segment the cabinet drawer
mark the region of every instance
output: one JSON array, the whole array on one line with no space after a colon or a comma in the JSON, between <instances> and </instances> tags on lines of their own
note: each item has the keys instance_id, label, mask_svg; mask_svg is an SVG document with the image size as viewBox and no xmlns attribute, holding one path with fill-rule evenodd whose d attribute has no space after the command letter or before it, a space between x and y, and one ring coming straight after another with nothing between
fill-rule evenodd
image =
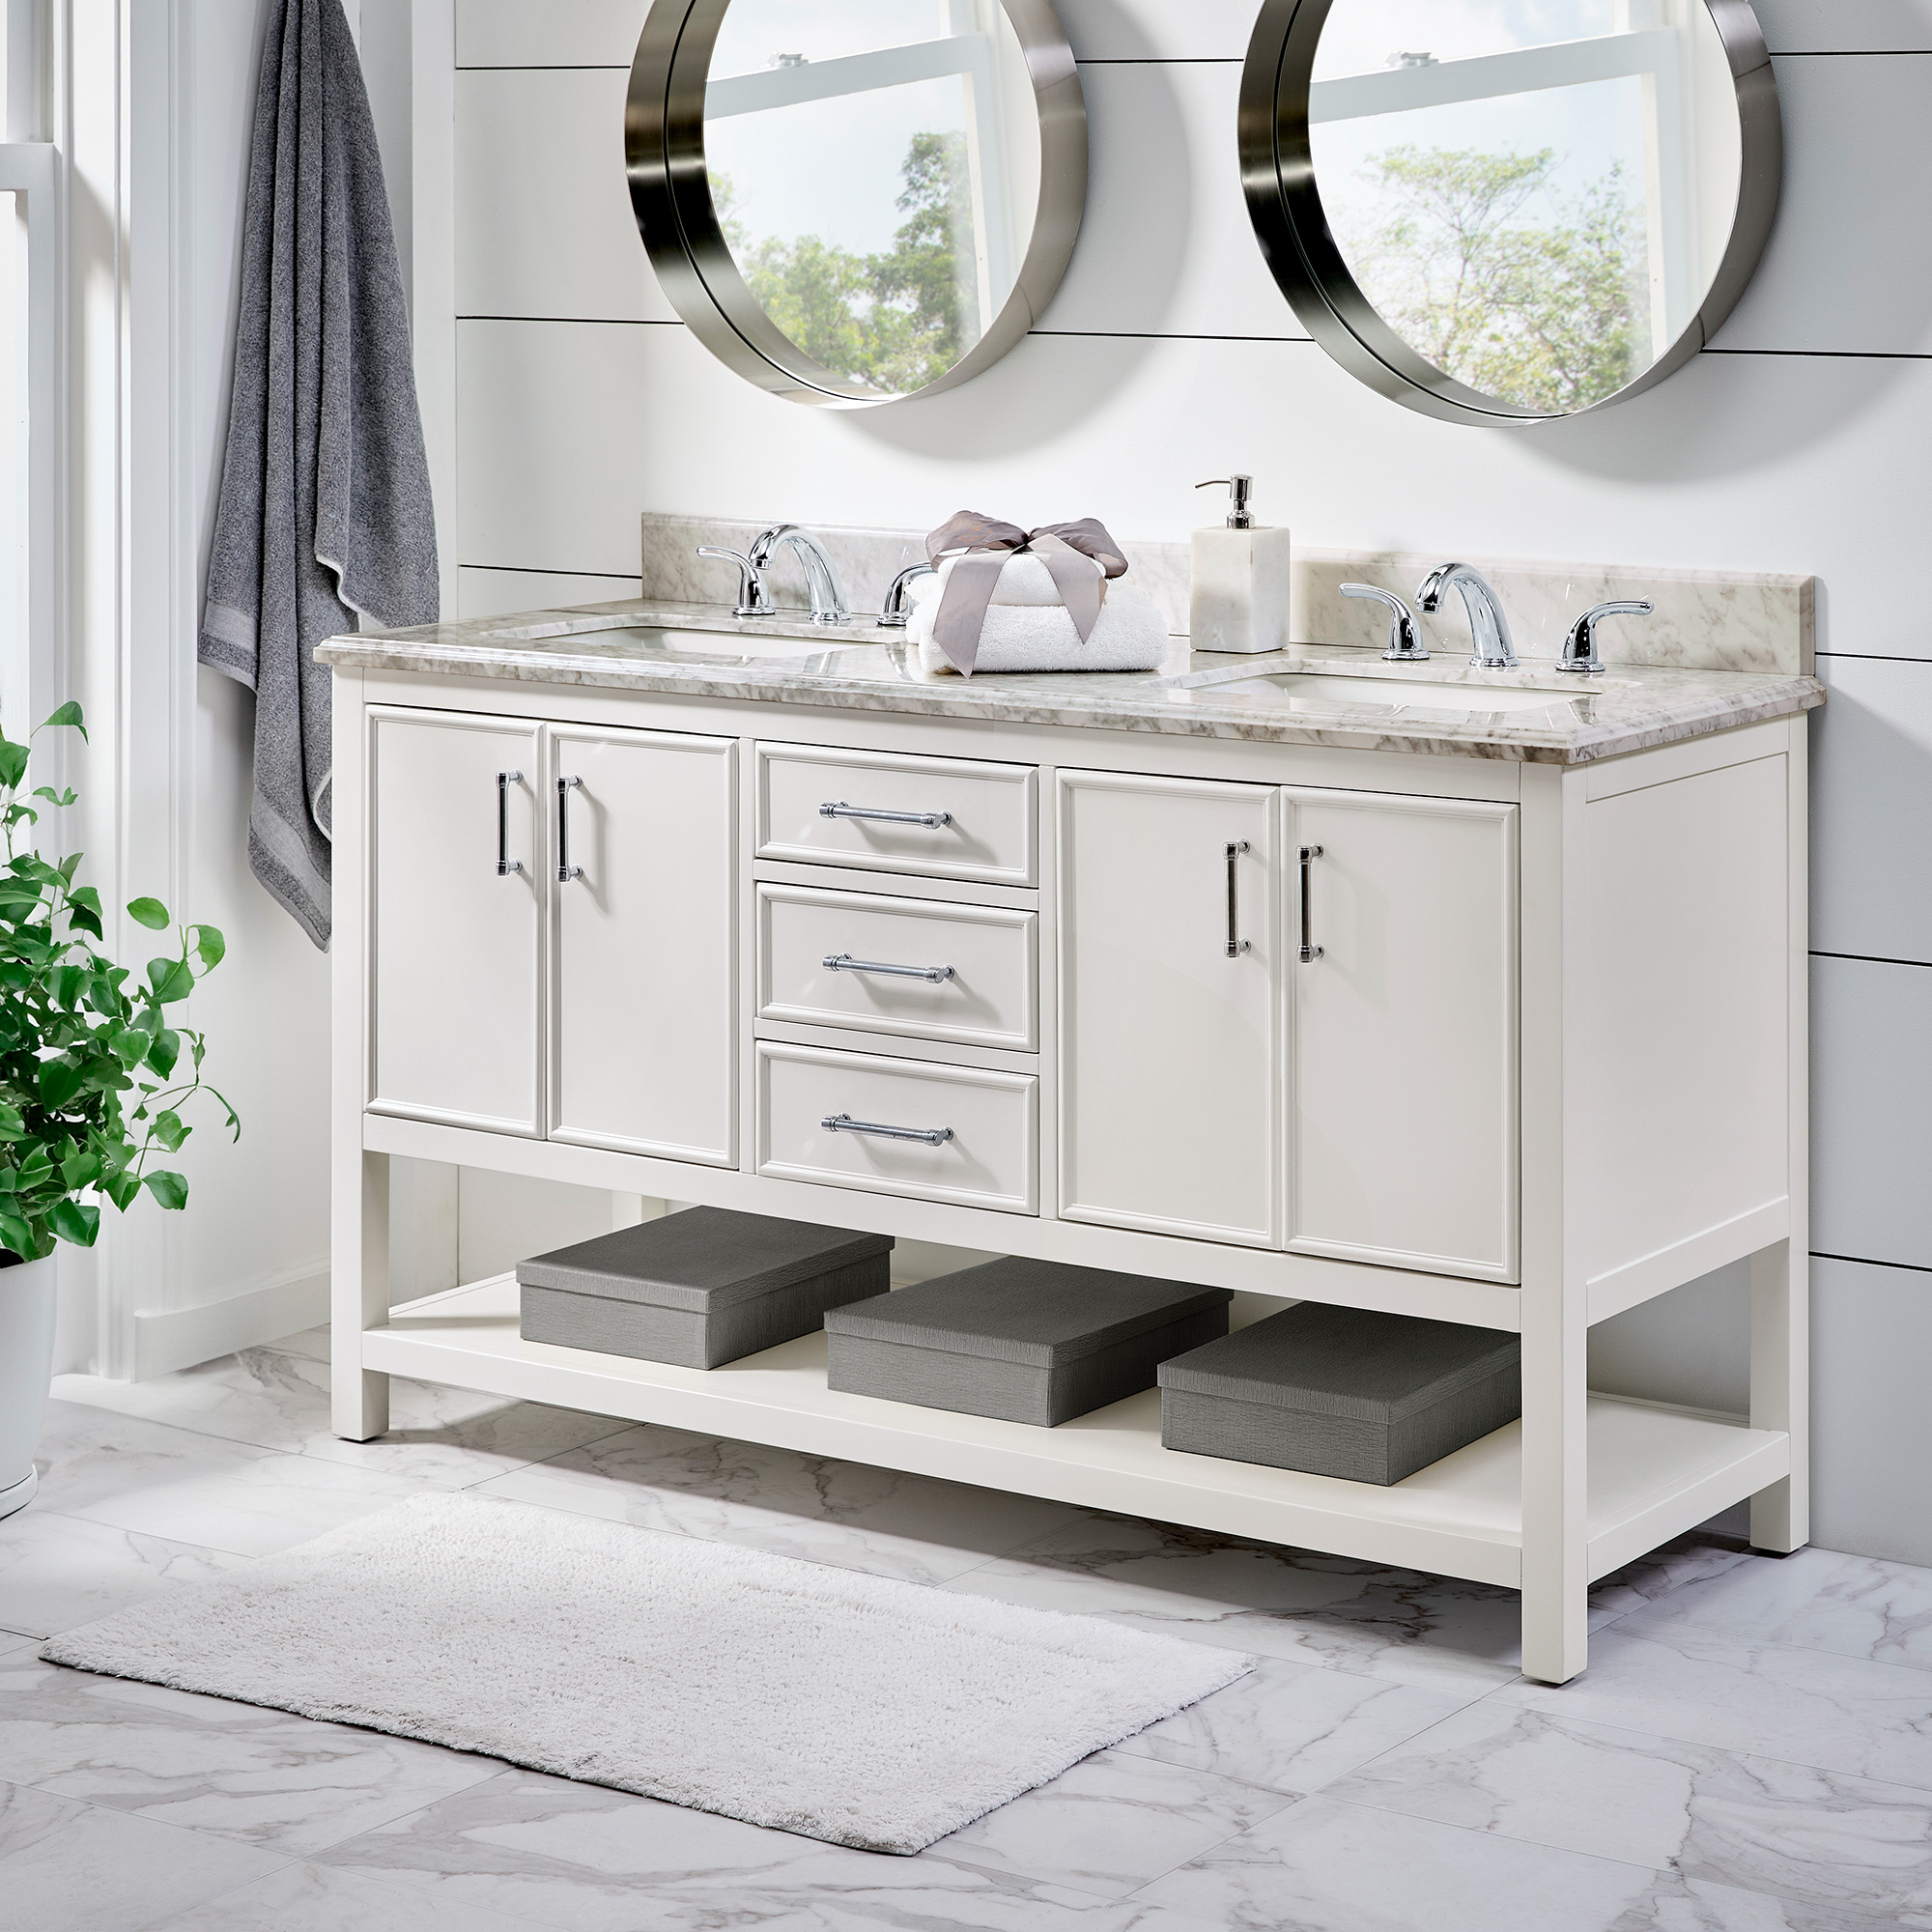
<instances>
[{"instance_id":1,"label":"cabinet drawer","mask_svg":"<svg viewBox=\"0 0 1932 1932\"><path fill-rule=\"evenodd\" d=\"M757 851L762 858L1030 887L1036 884L1037 775L1033 767L760 743L757 757Z\"/></svg>"},{"instance_id":2,"label":"cabinet drawer","mask_svg":"<svg viewBox=\"0 0 1932 1932\"><path fill-rule=\"evenodd\" d=\"M757 1045L759 1175L909 1196L955 1205L1029 1214L1037 1213L1037 1081L1033 1076L759 1041ZM835 1119L931 1137L930 1141L845 1130L825 1124Z\"/></svg>"},{"instance_id":3,"label":"cabinet drawer","mask_svg":"<svg viewBox=\"0 0 1932 1932\"><path fill-rule=\"evenodd\" d=\"M1037 1050L1035 952L1037 916L1012 910L768 884L758 886L759 1018L834 1026L1030 1052Z\"/></svg>"}]
</instances>

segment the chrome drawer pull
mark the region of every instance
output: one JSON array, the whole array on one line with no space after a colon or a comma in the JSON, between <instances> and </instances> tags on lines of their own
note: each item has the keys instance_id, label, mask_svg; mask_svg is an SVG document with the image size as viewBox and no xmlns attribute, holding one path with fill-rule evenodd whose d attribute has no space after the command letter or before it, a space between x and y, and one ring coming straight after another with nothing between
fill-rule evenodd
<instances>
[{"instance_id":1,"label":"chrome drawer pull","mask_svg":"<svg viewBox=\"0 0 1932 1932\"><path fill-rule=\"evenodd\" d=\"M820 1126L829 1131L877 1136L903 1141L916 1142L935 1147L951 1142L953 1138L953 1130L950 1128L917 1129L859 1122L844 1114L822 1118Z\"/></svg>"},{"instance_id":2,"label":"chrome drawer pull","mask_svg":"<svg viewBox=\"0 0 1932 1932\"><path fill-rule=\"evenodd\" d=\"M923 967L864 961L843 953L824 956L822 963L825 970L833 972L845 971L915 979L934 983L944 982L955 977L955 970L952 966Z\"/></svg>"},{"instance_id":3,"label":"chrome drawer pull","mask_svg":"<svg viewBox=\"0 0 1932 1932\"><path fill-rule=\"evenodd\" d=\"M853 807L842 801L822 803L819 809L820 815L829 818L842 818L920 825L928 828L939 828L952 824L952 814L948 812L908 812Z\"/></svg>"},{"instance_id":4,"label":"chrome drawer pull","mask_svg":"<svg viewBox=\"0 0 1932 1932\"><path fill-rule=\"evenodd\" d=\"M508 788L511 783L522 781L523 774L515 769L497 773L498 847L496 870L498 877L522 873L523 862L510 859L508 855L508 814L507 800Z\"/></svg>"},{"instance_id":5,"label":"chrome drawer pull","mask_svg":"<svg viewBox=\"0 0 1932 1932\"><path fill-rule=\"evenodd\" d=\"M1307 964L1323 957L1323 948L1311 943L1311 877L1313 861L1322 856L1322 847L1319 845L1299 847L1300 961Z\"/></svg>"},{"instance_id":6,"label":"chrome drawer pull","mask_svg":"<svg viewBox=\"0 0 1932 1932\"><path fill-rule=\"evenodd\" d=\"M555 780L557 796L557 863L556 875L558 883L567 883L582 876L582 867L571 864L569 856L568 810L569 793L582 784L581 777L559 777Z\"/></svg>"},{"instance_id":7,"label":"chrome drawer pull","mask_svg":"<svg viewBox=\"0 0 1932 1932\"><path fill-rule=\"evenodd\" d=\"M1238 900L1237 863L1240 856L1248 852L1250 848L1248 841L1229 841L1226 846L1227 883L1227 957L1236 958L1251 950L1249 943L1238 938Z\"/></svg>"}]
</instances>

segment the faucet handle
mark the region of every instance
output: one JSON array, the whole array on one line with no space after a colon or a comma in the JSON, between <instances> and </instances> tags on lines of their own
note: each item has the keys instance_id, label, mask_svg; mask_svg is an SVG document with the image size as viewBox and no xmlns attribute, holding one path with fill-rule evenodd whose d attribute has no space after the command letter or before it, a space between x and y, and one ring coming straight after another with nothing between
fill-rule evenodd
<instances>
[{"instance_id":1,"label":"faucet handle","mask_svg":"<svg viewBox=\"0 0 1932 1932\"><path fill-rule=\"evenodd\" d=\"M740 617L763 616L773 614L774 607L760 569L751 557L727 549L700 546L695 551L698 556L727 561L736 565L740 573L739 600L732 613Z\"/></svg>"},{"instance_id":2,"label":"faucet handle","mask_svg":"<svg viewBox=\"0 0 1932 1932\"><path fill-rule=\"evenodd\" d=\"M1649 615L1655 611L1655 603L1649 600L1613 600L1597 606L1583 613L1571 628L1559 652L1557 667L1559 670L1581 674L1600 674L1606 668L1598 652L1595 634L1598 621L1615 615Z\"/></svg>"},{"instance_id":3,"label":"faucet handle","mask_svg":"<svg viewBox=\"0 0 1932 1932\"><path fill-rule=\"evenodd\" d=\"M939 574L930 562L921 560L907 566L898 573L892 583L877 620L877 627L902 630L908 627L907 593L911 582L923 576Z\"/></svg>"},{"instance_id":4,"label":"faucet handle","mask_svg":"<svg viewBox=\"0 0 1932 1932\"><path fill-rule=\"evenodd\" d=\"M1431 654L1420 643L1413 619L1404 600L1395 594L1376 586L1358 582L1347 582L1340 586L1342 595L1349 598L1378 601L1389 609L1391 615L1389 641L1383 656L1387 662L1427 662Z\"/></svg>"}]
</instances>

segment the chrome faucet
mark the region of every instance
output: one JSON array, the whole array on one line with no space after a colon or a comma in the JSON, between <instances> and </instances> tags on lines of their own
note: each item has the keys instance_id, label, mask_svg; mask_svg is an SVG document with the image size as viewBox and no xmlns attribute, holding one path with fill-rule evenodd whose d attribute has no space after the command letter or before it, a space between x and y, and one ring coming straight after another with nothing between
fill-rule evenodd
<instances>
[{"instance_id":1,"label":"chrome faucet","mask_svg":"<svg viewBox=\"0 0 1932 1932\"><path fill-rule=\"evenodd\" d=\"M843 625L851 621L836 567L821 543L802 526L782 523L765 529L754 541L748 554L711 546L698 546L696 554L733 563L740 572L740 595L732 614L743 618L779 615L764 574L776 551L788 546L796 551L805 574L810 599L812 623L823 625Z\"/></svg>"},{"instance_id":2,"label":"chrome faucet","mask_svg":"<svg viewBox=\"0 0 1932 1932\"><path fill-rule=\"evenodd\" d=\"M825 625L845 624L851 620L835 564L821 543L804 528L787 523L770 527L755 540L749 554L750 564L760 576L776 551L786 546L795 551L804 569L810 598L812 622Z\"/></svg>"},{"instance_id":3,"label":"chrome faucet","mask_svg":"<svg viewBox=\"0 0 1932 1932\"><path fill-rule=\"evenodd\" d=\"M1419 642L1411 615L1401 598L1377 586L1356 582L1345 582L1340 587L1341 594L1346 598L1378 601L1390 611L1391 624L1388 646L1382 655L1387 662L1427 662L1431 655Z\"/></svg>"},{"instance_id":4,"label":"chrome faucet","mask_svg":"<svg viewBox=\"0 0 1932 1932\"><path fill-rule=\"evenodd\" d=\"M1468 618L1475 646L1471 666L1490 668L1514 668L1518 663L1510 629L1495 590L1478 571L1464 562L1451 562L1441 565L1425 579L1417 593L1418 609L1431 615L1438 612L1444 592L1453 585L1461 593Z\"/></svg>"}]
</instances>

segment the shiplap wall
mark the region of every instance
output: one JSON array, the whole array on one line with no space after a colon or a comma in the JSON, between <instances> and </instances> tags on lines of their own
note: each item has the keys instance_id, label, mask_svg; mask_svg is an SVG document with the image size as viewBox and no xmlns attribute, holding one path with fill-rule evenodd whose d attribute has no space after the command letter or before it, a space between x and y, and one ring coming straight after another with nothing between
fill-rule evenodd
<instances>
[{"instance_id":1,"label":"shiplap wall","mask_svg":"<svg viewBox=\"0 0 1932 1932\"><path fill-rule=\"evenodd\" d=\"M1833 699L1816 729L1814 884L1817 1540L1835 1547L1932 1563L1932 1409L1919 1393L1932 1347L1932 646L1922 589L1932 428L1932 165L1920 132L1932 108L1932 0L1759 0L1787 118L1788 182L1777 229L1759 277L1713 348L1662 388L1604 416L1527 434L1443 426L1361 389L1309 341L1263 270L1241 201L1234 149L1236 93L1256 0L1059 0L1080 65L1092 123L1093 185L1086 225L1065 286L1033 336L980 381L932 401L864 413L818 412L771 399L729 375L684 330L654 285L632 223L622 178L621 105L645 0L457 0L457 492L441 512L471 614L611 595L636 575L639 511L704 511L837 524L928 526L965 504L1028 524L1093 513L1125 537L1176 540L1208 517L1194 481L1239 468L1258 475L1261 511L1309 543L1818 574L1821 668ZM1742 1289L1734 1274L1609 1325L1596 1353L1603 1380L1677 1398L1740 1401Z\"/></svg>"}]
</instances>

